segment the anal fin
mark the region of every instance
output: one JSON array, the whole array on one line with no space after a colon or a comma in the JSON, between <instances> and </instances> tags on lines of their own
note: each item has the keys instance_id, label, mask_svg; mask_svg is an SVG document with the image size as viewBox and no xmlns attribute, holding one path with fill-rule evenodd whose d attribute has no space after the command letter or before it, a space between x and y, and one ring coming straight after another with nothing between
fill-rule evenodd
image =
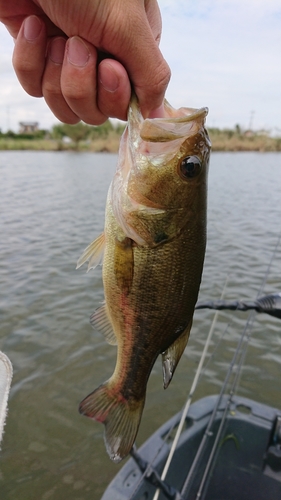
<instances>
[{"instance_id":1,"label":"anal fin","mask_svg":"<svg viewBox=\"0 0 281 500\"><path fill-rule=\"evenodd\" d=\"M187 344L189 337L192 324L192 319L188 325L182 333L178 338L167 350L162 353L162 361L163 377L163 381L164 389L166 389L171 381L175 370Z\"/></svg>"},{"instance_id":2,"label":"anal fin","mask_svg":"<svg viewBox=\"0 0 281 500\"><path fill-rule=\"evenodd\" d=\"M95 328L101 333L103 334L107 342L112 345L117 345L117 338L113 330L113 328L107 312L106 302L91 315L90 320L90 324Z\"/></svg>"},{"instance_id":3,"label":"anal fin","mask_svg":"<svg viewBox=\"0 0 281 500\"><path fill-rule=\"evenodd\" d=\"M89 261L87 271L88 271L92 268L94 268L99 264L102 262L105 244L105 238L104 233L101 233L84 251L79 259L77 263L76 269L77 269L82 266L85 262Z\"/></svg>"}]
</instances>

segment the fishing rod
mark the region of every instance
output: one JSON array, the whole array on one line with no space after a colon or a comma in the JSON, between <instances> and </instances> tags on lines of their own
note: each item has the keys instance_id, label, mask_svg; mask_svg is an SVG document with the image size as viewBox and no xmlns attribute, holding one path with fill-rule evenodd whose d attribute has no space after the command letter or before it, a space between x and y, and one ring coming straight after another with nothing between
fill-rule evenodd
<instances>
[{"instance_id":1,"label":"fishing rod","mask_svg":"<svg viewBox=\"0 0 281 500\"><path fill-rule=\"evenodd\" d=\"M224 300L198 302L195 307L195 309L204 309L227 310L237 310L241 311L254 310L259 313L265 313L277 318L281 319L281 293L275 293L258 298L254 301L222 301Z\"/></svg>"}]
</instances>

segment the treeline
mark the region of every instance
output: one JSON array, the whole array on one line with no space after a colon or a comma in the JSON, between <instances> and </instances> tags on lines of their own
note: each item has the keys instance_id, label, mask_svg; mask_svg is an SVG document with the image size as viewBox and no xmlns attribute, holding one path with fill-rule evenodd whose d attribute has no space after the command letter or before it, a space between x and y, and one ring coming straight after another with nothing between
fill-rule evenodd
<instances>
[{"instance_id":1,"label":"treeline","mask_svg":"<svg viewBox=\"0 0 281 500\"><path fill-rule=\"evenodd\" d=\"M126 125L121 123L114 124L108 120L100 126L91 126L81 122L74 125L64 124L56 124L49 130L38 130L33 132L23 133L17 133L10 131L3 133L0 132L0 149L20 149L67 150L71 149L76 151L80 150L107 151L118 150L120 138Z\"/></svg>"},{"instance_id":2,"label":"treeline","mask_svg":"<svg viewBox=\"0 0 281 500\"><path fill-rule=\"evenodd\" d=\"M91 126L81 122L75 125L61 124L54 125L50 130L39 130L34 132L24 133L16 133L9 131L6 133L0 133L0 149L12 150L16 149L53 150L94 151L97 152L117 152L119 147L120 137L124 130L125 125L122 123L113 124L109 119L105 123L99 126ZM260 131L254 132L250 130L244 130L237 124L233 129L208 127L208 130L212 144L213 151L281 151L281 137L272 137L265 131Z\"/></svg>"},{"instance_id":3,"label":"treeline","mask_svg":"<svg viewBox=\"0 0 281 500\"><path fill-rule=\"evenodd\" d=\"M258 151L262 152L281 151L281 137L273 137L266 131L260 131L244 130L237 124L234 129L230 129L208 128L208 130L212 144L213 151Z\"/></svg>"},{"instance_id":4,"label":"treeline","mask_svg":"<svg viewBox=\"0 0 281 500\"><path fill-rule=\"evenodd\" d=\"M74 144L75 149L79 149L79 143L87 141L96 141L102 138L111 138L117 135L119 140L126 126L118 123L115 127L109 119L105 123L99 126L91 126L80 122L74 125L64 124L60 124L53 126L51 133L51 137L56 140L61 141L67 138Z\"/></svg>"}]
</instances>

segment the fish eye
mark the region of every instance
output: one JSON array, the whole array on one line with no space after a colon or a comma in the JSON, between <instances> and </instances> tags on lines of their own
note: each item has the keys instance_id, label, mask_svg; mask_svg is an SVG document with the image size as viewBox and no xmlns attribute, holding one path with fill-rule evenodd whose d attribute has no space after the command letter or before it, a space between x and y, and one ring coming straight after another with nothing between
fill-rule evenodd
<instances>
[{"instance_id":1,"label":"fish eye","mask_svg":"<svg viewBox=\"0 0 281 500\"><path fill-rule=\"evenodd\" d=\"M194 178L195 177L200 173L202 164L201 163L200 159L196 156L186 156L181 162L179 167L180 169L180 173L183 178L186 179Z\"/></svg>"}]
</instances>

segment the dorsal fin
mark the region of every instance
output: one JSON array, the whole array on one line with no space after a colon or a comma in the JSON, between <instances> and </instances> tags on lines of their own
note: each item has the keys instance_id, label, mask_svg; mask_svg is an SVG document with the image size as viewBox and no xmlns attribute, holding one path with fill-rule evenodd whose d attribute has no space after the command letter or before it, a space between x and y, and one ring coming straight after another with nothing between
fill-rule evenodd
<instances>
[{"instance_id":1,"label":"dorsal fin","mask_svg":"<svg viewBox=\"0 0 281 500\"><path fill-rule=\"evenodd\" d=\"M105 303L100 307L91 315L90 320L90 324L101 333L103 334L107 342L112 345L117 345L117 339L112 327L112 325L107 312L107 307Z\"/></svg>"},{"instance_id":2,"label":"dorsal fin","mask_svg":"<svg viewBox=\"0 0 281 500\"><path fill-rule=\"evenodd\" d=\"M87 247L82 254L77 263L76 269L82 266L85 262L89 261L87 270L88 272L91 268L95 268L98 264L101 264L103 256L105 243L105 238L104 233L101 233L91 244L87 246Z\"/></svg>"}]
</instances>

